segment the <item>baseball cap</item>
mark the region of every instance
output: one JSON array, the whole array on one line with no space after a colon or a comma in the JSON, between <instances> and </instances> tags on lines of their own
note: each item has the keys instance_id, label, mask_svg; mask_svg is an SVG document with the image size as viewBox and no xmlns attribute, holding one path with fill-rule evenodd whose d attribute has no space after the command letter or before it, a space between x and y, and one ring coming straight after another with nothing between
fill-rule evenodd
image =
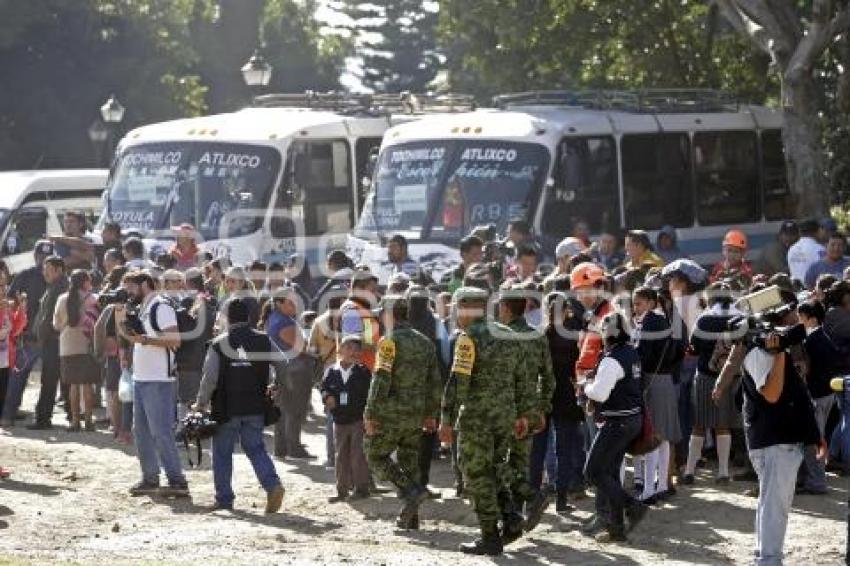
<instances>
[{"instance_id":1,"label":"baseball cap","mask_svg":"<svg viewBox=\"0 0 850 566\"><path fill-rule=\"evenodd\" d=\"M836 220L831 217L824 217L819 220L820 227L828 231L832 232L837 231L838 228Z\"/></svg>"},{"instance_id":2,"label":"baseball cap","mask_svg":"<svg viewBox=\"0 0 850 566\"><path fill-rule=\"evenodd\" d=\"M355 343L360 344L362 341L361 337L357 334L345 334L340 340L340 344L343 345L347 343Z\"/></svg>"},{"instance_id":3,"label":"baseball cap","mask_svg":"<svg viewBox=\"0 0 850 566\"><path fill-rule=\"evenodd\" d=\"M583 252L584 246L579 238L573 237L567 237L557 244L555 251L555 256L559 259L568 256L573 256Z\"/></svg>"},{"instance_id":4,"label":"baseball cap","mask_svg":"<svg viewBox=\"0 0 850 566\"><path fill-rule=\"evenodd\" d=\"M34 250L34 254L39 255L43 255L48 256L53 255L54 251L54 244L49 240L39 240L35 245Z\"/></svg>"},{"instance_id":5,"label":"baseball cap","mask_svg":"<svg viewBox=\"0 0 850 566\"><path fill-rule=\"evenodd\" d=\"M786 234L795 234L799 233L799 228L796 222L791 220L787 220L781 224L779 232Z\"/></svg>"}]
</instances>

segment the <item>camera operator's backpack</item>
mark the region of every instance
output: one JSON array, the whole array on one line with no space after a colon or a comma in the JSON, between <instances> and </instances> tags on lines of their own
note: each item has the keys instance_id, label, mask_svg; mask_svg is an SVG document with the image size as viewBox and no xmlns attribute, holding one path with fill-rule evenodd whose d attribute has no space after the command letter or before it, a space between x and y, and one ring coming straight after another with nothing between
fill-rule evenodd
<instances>
[{"instance_id":1,"label":"camera operator's backpack","mask_svg":"<svg viewBox=\"0 0 850 566\"><path fill-rule=\"evenodd\" d=\"M159 306L164 303L170 306L174 310L177 322L178 331L182 345L173 350L175 357L175 363L172 365L171 356L168 356L168 372L170 377L176 369L176 359L180 356L180 352L187 335L193 332L196 327L196 321L191 315L190 311L180 302L172 297L164 296L159 296L151 306L150 322L152 328L156 333L161 333L162 329L159 324L157 314Z\"/></svg>"}]
</instances>

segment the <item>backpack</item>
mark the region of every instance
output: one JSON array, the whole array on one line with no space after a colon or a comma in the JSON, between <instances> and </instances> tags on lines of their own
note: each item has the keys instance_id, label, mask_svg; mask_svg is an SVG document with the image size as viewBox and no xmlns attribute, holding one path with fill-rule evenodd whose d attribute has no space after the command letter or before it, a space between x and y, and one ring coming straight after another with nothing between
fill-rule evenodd
<instances>
[{"instance_id":1,"label":"backpack","mask_svg":"<svg viewBox=\"0 0 850 566\"><path fill-rule=\"evenodd\" d=\"M179 337L182 344L175 349L170 351L174 353L174 361L172 361L172 356L167 353L168 361L168 372L169 376L173 376L176 370L176 360L186 340L185 336L195 330L196 322L186 307L179 301L171 297L163 296L159 296L151 306L150 317L151 328L159 334L163 331L159 324L157 313L160 305L165 304L171 307L175 312Z\"/></svg>"}]
</instances>

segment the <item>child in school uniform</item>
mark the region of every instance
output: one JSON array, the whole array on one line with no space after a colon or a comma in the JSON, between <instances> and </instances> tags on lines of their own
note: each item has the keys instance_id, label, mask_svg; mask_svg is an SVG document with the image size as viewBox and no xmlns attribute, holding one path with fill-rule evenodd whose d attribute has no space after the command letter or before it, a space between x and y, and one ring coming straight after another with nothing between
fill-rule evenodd
<instances>
[{"instance_id":1,"label":"child in school uniform","mask_svg":"<svg viewBox=\"0 0 850 566\"><path fill-rule=\"evenodd\" d=\"M333 418L336 451L335 460L335 467L337 486L337 495L328 499L332 502L345 501L351 492L351 499L361 499L369 496L370 476L363 446L364 434L363 415L368 397L371 379L371 372L360 360L361 345L359 336L349 335L343 337L340 341L338 362L326 369L321 386L322 399Z\"/></svg>"}]
</instances>

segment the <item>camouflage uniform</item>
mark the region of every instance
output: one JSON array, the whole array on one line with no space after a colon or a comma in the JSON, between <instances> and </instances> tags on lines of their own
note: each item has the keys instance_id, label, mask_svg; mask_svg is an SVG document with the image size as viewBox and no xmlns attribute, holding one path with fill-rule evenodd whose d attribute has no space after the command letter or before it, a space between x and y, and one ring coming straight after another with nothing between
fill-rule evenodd
<instances>
[{"instance_id":1,"label":"camouflage uniform","mask_svg":"<svg viewBox=\"0 0 850 566\"><path fill-rule=\"evenodd\" d=\"M555 381L548 341L544 335L530 326L523 317L518 317L506 326L518 334L529 334L535 337L525 336L516 342L522 353L520 357L525 363L524 376L529 380L528 388L534 392L535 413L528 426L532 429L540 423L540 419L551 413L552 407L551 401L555 386ZM520 440L512 436L508 472L508 483L513 495L514 504L520 505L532 499L537 494L529 482L529 462L531 446L531 434L525 438Z\"/></svg>"},{"instance_id":2,"label":"camouflage uniform","mask_svg":"<svg viewBox=\"0 0 850 566\"><path fill-rule=\"evenodd\" d=\"M379 342L376 366L364 415L364 419L377 421L379 426L376 434L366 438L364 444L367 458L371 468L381 479L389 481L405 493L416 487L419 476L418 457L423 421L427 418L436 418L439 408L442 380L435 347L429 339L404 322L396 326L391 333ZM392 461L389 456L396 451L398 463Z\"/></svg>"},{"instance_id":3,"label":"camouflage uniform","mask_svg":"<svg viewBox=\"0 0 850 566\"><path fill-rule=\"evenodd\" d=\"M465 492L469 495L485 536L494 533L501 514L498 495L508 479L506 465L516 418L531 416L537 408L524 371L520 369L520 355L515 341L494 336L484 319L474 322L458 337L452 370L453 387L447 387L442 404L441 423L454 424L458 431L459 459L465 483ZM508 327L494 323L495 327L507 334L512 333Z\"/></svg>"}]
</instances>

